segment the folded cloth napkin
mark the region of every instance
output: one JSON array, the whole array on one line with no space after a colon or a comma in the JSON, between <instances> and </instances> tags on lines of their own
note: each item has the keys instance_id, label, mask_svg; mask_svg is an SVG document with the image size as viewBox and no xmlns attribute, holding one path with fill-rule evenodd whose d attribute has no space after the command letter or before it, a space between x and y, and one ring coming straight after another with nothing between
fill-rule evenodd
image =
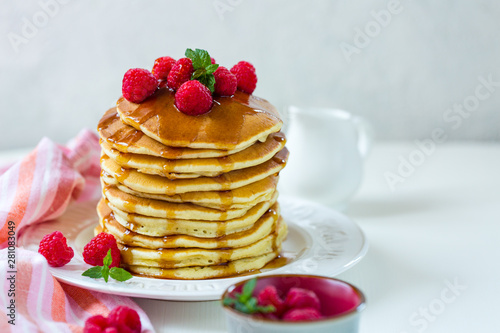
<instances>
[{"instance_id":1,"label":"folded cloth napkin","mask_svg":"<svg viewBox=\"0 0 500 333\"><path fill-rule=\"evenodd\" d=\"M88 130L84 130L65 146L58 145L46 138L42 139L35 150L18 162L5 167L0 167L0 250L0 308L0 332L82 332L85 320L92 315L99 314L106 316L115 306L124 305L136 310L141 318L143 332L154 332L152 325L144 312L130 298L90 291L58 282L51 274L45 258L37 253L20 248L15 249L16 271L14 289L11 284L12 270L9 266L9 232L13 225L9 221L14 221L16 237L22 237L23 228L57 218L61 216L72 199L80 202L96 200L100 197L99 166L100 149L98 135ZM8 323L12 318L9 307L13 298L15 302L15 325Z\"/></svg>"},{"instance_id":2,"label":"folded cloth napkin","mask_svg":"<svg viewBox=\"0 0 500 333\"><path fill-rule=\"evenodd\" d=\"M142 327L142 332L154 332L152 325L145 313L129 298L91 291L59 282L51 275L47 262L43 256L37 253L20 248L16 248L16 262L15 287L11 287L10 279L14 275L7 272L11 271L7 266L8 259L8 249L0 249L0 284L3 294L0 300L1 311L0 312L0 332L4 333L11 332L83 332L85 321L88 317L99 314L105 316L115 307L121 305L127 306L136 310L140 316ZM9 290L15 293L15 297L9 297ZM10 304L10 299L15 299L14 307ZM13 309L12 316L9 306ZM8 323L13 320L14 325Z\"/></svg>"}]
</instances>

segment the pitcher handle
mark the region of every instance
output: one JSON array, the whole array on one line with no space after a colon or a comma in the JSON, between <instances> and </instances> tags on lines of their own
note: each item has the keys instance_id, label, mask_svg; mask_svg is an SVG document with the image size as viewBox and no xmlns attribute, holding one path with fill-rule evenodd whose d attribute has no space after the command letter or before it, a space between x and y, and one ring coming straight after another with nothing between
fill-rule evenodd
<instances>
[{"instance_id":1,"label":"pitcher handle","mask_svg":"<svg viewBox=\"0 0 500 333\"><path fill-rule=\"evenodd\" d=\"M356 127L358 131L358 149L361 155L364 159L368 155L371 150L372 145L374 136L374 131L372 125L364 118L360 116L353 116L352 118L353 122Z\"/></svg>"}]
</instances>

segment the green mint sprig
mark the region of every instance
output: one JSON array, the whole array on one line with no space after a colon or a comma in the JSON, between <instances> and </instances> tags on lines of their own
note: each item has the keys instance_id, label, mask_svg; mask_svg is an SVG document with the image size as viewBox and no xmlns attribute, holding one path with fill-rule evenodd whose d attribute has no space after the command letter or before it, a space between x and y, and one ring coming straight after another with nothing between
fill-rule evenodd
<instances>
[{"instance_id":1,"label":"green mint sprig","mask_svg":"<svg viewBox=\"0 0 500 333\"><path fill-rule=\"evenodd\" d=\"M205 85L213 94L214 90L215 78L213 74L219 66L218 64L212 64L210 56L208 52L201 49L197 49L193 50L188 48L185 53L185 56L192 60L193 67L194 71L191 77L192 80L196 80Z\"/></svg>"},{"instance_id":2,"label":"green mint sprig","mask_svg":"<svg viewBox=\"0 0 500 333\"><path fill-rule=\"evenodd\" d=\"M103 266L95 266L89 269L82 273L82 276L85 276L96 279L100 278L104 278L104 279L107 284L109 277L110 277L118 281L125 281L131 279L132 275L127 271L119 267L115 267L109 268L112 262L111 249L109 249L106 256L103 260Z\"/></svg>"},{"instance_id":3,"label":"green mint sprig","mask_svg":"<svg viewBox=\"0 0 500 333\"><path fill-rule=\"evenodd\" d=\"M253 278L245 283L242 290L242 293L235 293L235 298L233 298L226 296L223 301L223 305L229 306L233 306L235 310L248 314L261 313L271 313L276 311L275 307L271 305L265 306L259 306L257 303L257 298L252 296L254 290L257 282L257 278Z\"/></svg>"}]
</instances>

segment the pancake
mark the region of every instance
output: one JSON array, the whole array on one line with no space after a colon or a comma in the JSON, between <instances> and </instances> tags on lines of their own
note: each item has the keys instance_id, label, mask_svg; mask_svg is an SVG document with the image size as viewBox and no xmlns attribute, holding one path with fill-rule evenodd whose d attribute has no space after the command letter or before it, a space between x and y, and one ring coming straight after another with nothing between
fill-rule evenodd
<instances>
[{"instance_id":1,"label":"pancake","mask_svg":"<svg viewBox=\"0 0 500 333\"><path fill-rule=\"evenodd\" d=\"M124 227L116 221L112 213L105 215L100 215L100 223L104 231L112 234L117 240L117 242L130 247L139 247L152 249L167 248L200 248L209 249L242 247L253 243L265 237L274 231L276 223L281 218L276 210L269 210L259 218L252 227L244 231L214 238L203 238L185 235L176 235L161 237L153 237L139 234Z\"/></svg>"},{"instance_id":2,"label":"pancake","mask_svg":"<svg viewBox=\"0 0 500 333\"><path fill-rule=\"evenodd\" d=\"M150 175L141 173L134 169L126 169L120 166L104 154L101 158L101 168L107 173L116 178L118 182L136 191L148 193L173 195L182 193L198 191L223 191L235 189L263 179L273 174L277 174L285 167L288 156L288 151L286 147L281 150L271 159L259 165L243 169L228 172L216 177L200 177L192 179L182 179L172 180L156 175Z\"/></svg>"},{"instance_id":3,"label":"pancake","mask_svg":"<svg viewBox=\"0 0 500 333\"><path fill-rule=\"evenodd\" d=\"M136 247L127 247L120 244L121 257L123 264L165 268L173 268L193 266L208 266L217 265L245 258L258 256L273 252L280 247L287 231L287 227L285 223L281 223L275 232L247 246L231 249L212 249L214 250L196 248L184 249L178 249L180 248L155 250Z\"/></svg>"},{"instance_id":4,"label":"pancake","mask_svg":"<svg viewBox=\"0 0 500 333\"><path fill-rule=\"evenodd\" d=\"M275 107L265 100L238 90L231 96L221 97L213 94L213 104L208 112L197 115L189 115L179 111L175 104L175 91L167 88L165 81L161 81L155 92L140 103L132 103L121 97L114 108L109 109L100 120L98 126L101 150L101 174L102 196L97 206L99 225L93 230L97 233L105 232L113 235L121 253L121 266L135 274L150 277L191 280L227 277L260 269L279 255L288 227L280 214L277 186L280 171L285 167L289 155L285 137L281 130L283 124Z\"/></svg>"},{"instance_id":5,"label":"pancake","mask_svg":"<svg viewBox=\"0 0 500 333\"><path fill-rule=\"evenodd\" d=\"M264 200L270 200L273 195L276 191L276 187L279 176L272 175L261 180L233 190L223 191L189 192L170 196L163 194L152 194L135 191L121 184L114 178L104 173L101 177L102 186L109 185L113 185L123 192L139 197L176 203L182 203L189 202L200 206L223 210L235 208L246 208L250 206L254 206Z\"/></svg>"},{"instance_id":6,"label":"pancake","mask_svg":"<svg viewBox=\"0 0 500 333\"><path fill-rule=\"evenodd\" d=\"M116 221L126 228L139 234L156 237L160 237L180 234L185 235L189 235L202 238L211 238L218 237L246 230L252 227L259 218L275 204L277 195L272 200L262 202L249 209L245 215L237 218L225 221L209 221L193 220L163 219L125 212L109 204L105 199L101 199L97 207L100 216L105 216L111 213L111 210Z\"/></svg>"},{"instance_id":7,"label":"pancake","mask_svg":"<svg viewBox=\"0 0 500 333\"><path fill-rule=\"evenodd\" d=\"M190 219L212 221L223 221L236 218L244 215L251 207L231 209L225 211L201 206L190 203L173 203L165 201L137 197L121 191L113 186L104 186L103 191L104 196L113 206L130 213L134 213L154 217L174 219Z\"/></svg>"},{"instance_id":8,"label":"pancake","mask_svg":"<svg viewBox=\"0 0 500 333\"><path fill-rule=\"evenodd\" d=\"M275 107L263 99L238 91L231 97L215 97L211 112L198 116L191 116L178 111L174 104L174 93L166 88L161 88L150 97L140 104L130 102L122 97L117 101L117 111L122 122L135 128L154 140L162 143L167 146L229 150L237 149L249 146L256 141L265 139L269 134L279 131L283 124Z\"/></svg>"},{"instance_id":9,"label":"pancake","mask_svg":"<svg viewBox=\"0 0 500 333\"><path fill-rule=\"evenodd\" d=\"M146 155L126 153L121 152L105 142L101 143L102 151L109 157L113 159L116 163L125 168L131 168L143 173L159 175L166 177L171 173L186 173L212 177L234 170L243 169L260 164L270 159L285 146L284 135L280 132L270 134L265 142L258 142L243 150L232 155L214 158L183 159L179 160L165 159L165 158Z\"/></svg>"},{"instance_id":10,"label":"pancake","mask_svg":"<svg viewBox=\"0 0 500 333\"><path fill-rule=\"evenodd\" d=\"M261 268L271 261L276 258L281 250L279 247L277 251L259 256L231 261L225 264L210 266L200 266L166 269L155 267L123 264L124 268L137 275L157 278L168 279L197 280L201 279L222 278L232 276L243 273L247 273Z\"/></svg>"},{"instance_id":11,"label":"pancake","mask_svg":"<svg viewBox=\"0 0 500 333\"><path fill-rule=\"evenodd\" d=\"M131 126L125 124L121 121L119 116L116 111L116 106L106 112L99 122L98 127L98 132L101 139L116 149L124 153L129 153L156 156L171 159L181 159L208 158L226 156L233 154L246 148L247 146L232 150L208 149L195 149L180 147L175 147L167 146L145 135Z\"/></svg>"}]
</instances>

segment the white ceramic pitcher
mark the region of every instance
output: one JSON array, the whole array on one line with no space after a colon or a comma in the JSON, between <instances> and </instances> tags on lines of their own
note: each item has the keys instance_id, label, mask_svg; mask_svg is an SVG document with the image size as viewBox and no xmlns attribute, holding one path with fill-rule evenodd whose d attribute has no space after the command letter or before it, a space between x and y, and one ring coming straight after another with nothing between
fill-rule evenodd
<instances>
[{"instance_id":1,"label":"white ceramic pitcher","mask_svg":"<svg viewBox=\"0 0 500 333\"><path fill-rule=\"evenodd\" d=\"M353 115L346 111L335 109L301 108L290 106L284 116L285 125L284 130L287 137L287 148L291 151L287 166L280 173L279 194L299 197L318 202L337 209L343 209L359 187L362 179L363 167L363 161L370 148L373 136L372 128L363 118Z\"/></svg>"}]
</instances>

